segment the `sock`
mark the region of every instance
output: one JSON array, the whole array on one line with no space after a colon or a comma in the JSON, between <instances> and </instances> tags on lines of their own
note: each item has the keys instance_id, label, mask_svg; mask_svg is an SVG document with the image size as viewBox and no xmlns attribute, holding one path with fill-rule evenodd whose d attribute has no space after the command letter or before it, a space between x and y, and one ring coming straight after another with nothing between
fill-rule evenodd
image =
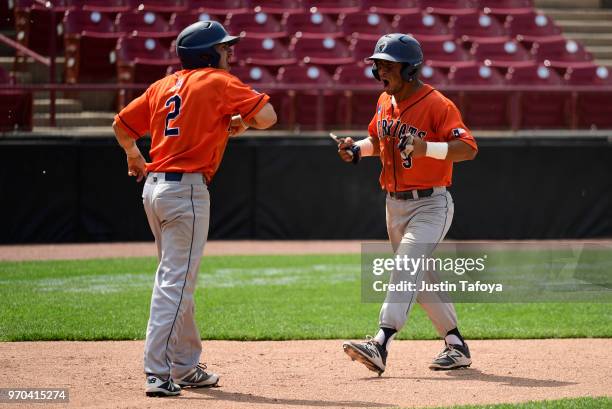
<instances>
[{"instance_id":1,"label":"sock","mask_svg":"<svg viewBox=\"0 0 612 409\"><path fill-rule=\"evenodd\" d=\"M464 345L464 340L459 331L457 328L455 328L449 331L448 331L446 337L445 335L445 340L447 344L458 345Z\"/></svg>"},{"instance_id":2,"label":"sock","mask_svg":"<svg viewBox=\"0 0 612 409\"><path fill-rule=\"evenodd\" d=\"M377 342L381 345L384 350L388 349L391 342L395 336L397 332L395 329L389 328L381 327L378 332L374 339Z\"/></svg>"}]
</instances>

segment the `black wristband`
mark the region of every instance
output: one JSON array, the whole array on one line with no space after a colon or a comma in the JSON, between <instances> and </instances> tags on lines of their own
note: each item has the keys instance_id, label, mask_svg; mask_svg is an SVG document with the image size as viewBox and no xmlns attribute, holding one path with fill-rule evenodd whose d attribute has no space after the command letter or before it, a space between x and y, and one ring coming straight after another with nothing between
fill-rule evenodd
<instances>
[{"instance_id":1,"label":"black wristband","mask_svg":"<svg viewBox=\"0 0 612 409\"><path fill-rule=\"evenodd\" d=\"M352 151L352 161L350 161L354 164L357 164L359 161L361 157L361 150L359 146L357 145L352 145L350 148L351 153Z\"/></svg>"}]
</instances>

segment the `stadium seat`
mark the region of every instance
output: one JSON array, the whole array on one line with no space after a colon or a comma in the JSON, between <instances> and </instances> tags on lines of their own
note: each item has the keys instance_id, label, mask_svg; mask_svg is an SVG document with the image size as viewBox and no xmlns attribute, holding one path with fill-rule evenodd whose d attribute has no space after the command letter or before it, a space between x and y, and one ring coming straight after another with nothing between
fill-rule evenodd
<instances>
[{"instance_id":1,"label":"stadium seat","mask_svg":"<svg viewBox=\"0 0 612 409\"><path fill-rule=\"evenodd\" d=\"M319 13L334 14L344 14L353 13L357 12L361 10L361 4L360 0L303 0L303 4L306 10L316 9Z\"/></svg>"},{"instance_id":2,"label":"stadium seat","mask_svg":"<svg viewBox=\"0 0 612 409\"><path fill-rule=\"evenodd\" d=\"M86 11L97 11L103 13L108 13L115 14L128 11L134 9L129 0L72 0L72 5L74 5L78 11L78 9Z\"/></svg>"},{"instance_id":3,"label":"stadium seat","mask_svg":"<svg viewBox=\"0 0 612 409\"><path fill-rule=\"evenodd\" d=\"M358 62L364 62L363 60L370 56L374 53L375 46L377 41L368 39L357 39L352 41L349 48L352 53L354 59Z\"/></svg>"},{"instance_id":4,"label":"stadium seat","mask_svg":"<svg viewBox=\"0 0 612 409\"><path fill-rule=\"evenodd\" d=\"M454 36L460 39L464 42L470 43L477 42L481 43L491 41L498 41L509 40L508 33L502 24L495 18L488 15L477 12L476 13L454 16L450 17L449 27Z\"/></svg>"},{"instance_id":5,"label":"stadium seat","mask_svg":"<svg viewBox=\"0 0 612 409\"><path fill-rule=\"evenodd\" d=\"M225 26L228 31L233 34L236 35L248 36L252 38L282 38L287 37L287 32L274 15L261 12L253 14L241 14L229 15Z\"/></svg>"},{"instance_id":6,"label":"stadium seat","mask_svg":"<svg viewBox=\"0 0 612 409\"><path fill-rule=\"evenodd\" d=\"M533 65L534 63L531 55L521 44L514 40L503 41L480 43L474 43L470 51L474 56L476 60L492 67L499 68L504 68Z\"/></svg>"},{"instance_id":7,"label":"stadium seat","mask_svg":"<svg viewBox=\"0 0 612 409\"><path fill-rule=\"evenodd\" d=\"M467 52L453 41L448 40L444 41L436 40L422 40L420 41L423 51L425 62L429 65L440 68L449 68L453 66L466 66L473 65L474 63Z\"/></svg>"},{"instance_id":8,"label":"stadium seat","mask_svg":"<svg viewBox=\"0 0 612 409\"><path fill-rule=\"evenodd\" d=\"M580 128L612 128L612 116L610 108L610 101L612 101L612 91L607 92L603 91L582 91L577 93L576 104L576 113L577 117L574 120L575 125ZM569 68L564 76L565 83L575 86L584 86L588 85L598 87L612 87L612 70L608 67L594 65L589 67L581 67Z\"/></svg>"},{"instance_id":9,"label":"stadium seat","mask_svg":"<svg viewBox=\"0 0 612 409\"><path fill-rule=\"evenodd\" d=\"M534 7L533 0L480 0L480 6L484 11L485 13L504 18L509 15L518 15L532 12Z\"/></svg>"},{"instance_id":10,"label":"stadium seat","mask_svg":"<svg viewBox=\"0 0 612 409\"><path fill-rule=\"evenodd\" d=\"M301 13L306 12L300 0L253 0L254 12L263 12L273 14L290 14Z\"/></svg>"},{"instance_id":11,"label":"stadium seat","mask_svg":"<svg viewBox=\"0 0 612 409\"><path fill-rule=\"evenodd\" d=\"M322 87L333 85L333 78L323 68L306 64L298 64L289 66L281 67L277 76L277 82L293 86L297 84L311 84L319 89L309 89L290 91L286 92L280 105L278 117L282 124L292 129L320 129L334 124L337 120L337 93L328 90L318 91Z\"/></svg>"},{"instance_id":12,"label":"stadium seat","mask_svg":"<svg viewBox=\"0 0 612 409\"><path fill-rule=\"evenodd\" d=\"M588 67L593 65L593 57L580 43L573 40L557 39L539 41L534 43L532 49L532 54L534 54L537 61L559 70L564 70L568 68Z\"/></svg>"},{"instance_id":13,"label":"stadium seat","mask_svg":"<svg viewBox=\"0 0 612 409\"><path fill-rule=\"evenodd\" d=\"M167 47L176 37L178 33L172 29L167 21L158 13L150 11L130 11L132 12L120 13L117 15L115 24L117 25L119 31L125 32L132 36L148 38L155 38L161 41Z\"/></svg>"},{"instance_id":14,"label":"stadium seat","mask_svg":"<svg viewBox=\"0 0 612 409\"><path fill-rule=\"evenodd\" d=\"M521 92L518 107L519 118L517 127L523 129L560 128L569 126L568 113L570 101L570 95L569 91L536 90L537 86L554 86L561 87L562 79L556 71L541 65L532 65L524 67L510 67L506 76L507 83L514 86L530 87L535 89Z\"/></svg>"},{"instance_id":15,"label":"stadium seat","mask_svg":"<svg viewBox=\"0 0 612 409\"><path fill-rule=\"evenodd\" d=\"M54 36L56 41L55 48L58 55L64 50L63 37L63 30L62 19L65 12L74 8L71 4L69 0L58 0L53 2L53 8L48 8L31 0L15 0L15 22L16 38L19 43L42 55L49 55L50 51L50 35ZM52 12L55 18L56 27L51 26ZM17 56L18 62L22 61L22 56L18 51Z\"/></svg>"},{"instance_id":16,"label":"stadium seat","mask_svg":"<svg viewBox=\"0 0 612 409\"><path fill-rule=\"evenodd\" d=\"M2 1L4 2L0 2L0 29L6 30L10 29L14 29L15 25L14 24L14 5L6 1Z\"/></svg>"},{"instance_id":17,"label":"stadium seat","mask_svg":"<svg viewBox=\"0 0 612 409\"><path fill-rule=\"evenodd\" d=\"M464 119L471 127L483 129L499 129L508 128L510 124L509 99L507 91L489 91L488 87L504 85L505 79L496 69L483 65L474 65L462 67L451 67L448 76L449 84L467 86L485 86L482 90L465 91L460 93L454 92L446 92L447 96L454 101L461 111Z\"/></svg>"},{"instance_id":18,"label":"stadium seat","mask_svg":"<svg viewBox=\"0 0 612 409\"><path fill-rule=\"evenodd\" d=\"M362 10L374 13L390 15L396 16L394 15L412 14L420 12L420 6L418 0L362 0Z\"/></svg>"},{"instance_id":19,"label":"stadium seat","mask_svg":"<svg viewBox=\"0 0 612 409\"><path fill-rule=\"evenodd\" d=\"M86 82L103 82L113 80L116 72L114 64L109 57L115 48L117 41L124 33L116 31L117 28L109 14L96 11L72 10L65 13L64 20L64 32L66 62L65 67L65 79L67 83Z\"/></svg>"},{"instance_id":20,"label":"stadium seat","mask_svg":"<svg viewBox=\"0 0 612 409\"><path fill-rule=\"evenodd\" d=\"M278 66L290 64L294 64L298 61L293 54L283 44L280 40L268 38L264 39L245 37L240 40L239 45L234 48L234 58L242 64L272 66Z\"/></svg>"},{"instance_id":21,"label":"stadium seat","mask_svg":"<svg viewBox=\"0 0 612 409\"><path fill-rule=\"evenodd\" d=\"M505 24L511 36L530 47L534 42L543 41L559 40L563 39L562 31L554 22L551 18L540 12L530 12L530 13L511 15L507 17Z\"/></svg>"},{"instance_id":22,"label":"stadium seat","mask_svg":"<svg viewBox=\"0 0 612 409\"><path fill-rule=\"evenodd\" d=\"M378 40L382 35L394 32L388 20L382 15L370 12L360 12L344 15L346 16L340 18L339 22L346 37L351 38L367 39Z\"/></svg>"},{"instance_id":23,"label":"stadium seat","mask_svg":"<svg viewBox=\"0 0 612 409\"><path fill-rule=\"evenodd\" d=\"M274 84L276 81L275 76L270 72L269 67L264 66L248 65L244 65L242 66L232 66L230 72L237 77L242 81L249 84Z\"/></svg>"},{"instance_id":24,"label":"stadium seat","mask_svg":"<svg viewBox=\"0 0 612 409\"><path fill-rule=\"evenodd\" d=\"M32 131L32 110L33 100L31 91L17 90L6 90L0 90L0 132L5 132L17 130ZM0 84L12 84L13 81L8 72L0 67Z\"/></svg>"},{"instance_id":25,"label":"stadium seat","mask_svg":"<svg viewBox=\"0 0 612 409\"><path fill-rule=\"evenodd\" d=\"M419 12L400 16L395 20L394 24L396 28L396 32L411 34L420 41L423 40L452 40L453 36L448 27L438 16Z\"/></svg>"},{"instance_id":26,"label":"stadium seat","mask_svg":"<svg viewBox=\"0 0 612 409\"><path fill-rule=\"evenodd\" d=\"M476 0L420 0L421 6L427 13L441 15L447 17L473 13L477 11L478 7L478 4Z\"/></svg>"},{"instance_id":27,"label":"stadium seat","mask_svg":"<svg viewBox=\"0 0 612 409\"><path fill-rule=\"evenodd\" d=\"M436 86L446 85L448 82L448 78L441 70L426 64L421 67L419 77L423 82L431 85Z\"/></svg>"},{"instance_id":28,"label":"stadium seat","mask_svg":"<svg viewBox=\"0 0 612 409\"><path fill-rule=\"evenodd\" d=\"M251 13L253 9L252 9L250 0L189 0L190 6L189 5L190 10L199 10L218 15L235 14Z\"/></svg>"},{"instance_id":29,"label":"stadium seat","mask_svg":"<svg viewBox=\"0 0 612 409\"><path fill-rule=\"evenodd\" d=\"M336 122L347 129L365 129L369 123L373 115L376 102L378 97L382 91L382 87L374 90L361 90L353 86L375 86L379 83L374 79L370 64L359 63L339 67L333 77L335 83L339 85L350 86L351 89L340 92L340 97L338 103L338 116Z\"/></svg>"},{"instance_id":30,"label":"stadium seat","mask_svg":"<svg viewBox=\"0 0 612 409\"><path fill-rule=\"evenodd\" d=\"M327 38L322 39L310 38L294 38L289 48L293 51L297 59L307 64L313 64L323 66L334 66L329 70L332 71L338 65L353 63L355 61L352 54L349 49L348 45L341 39Z\"/></svg>"},{"instance_id":31,"label":"stadium seat","mask_svg":"<svg viewBox=\"0 0 612 409\"><path fill-rule=\"evenodd\" d=\"M343 36L343 32L337 25L335 21L328 15L317 12L308 12L304 13L298 13L285 16L283 23L289 35L298 37L309 38L325 38L329 37L338 38Z\"/></svg>"},{"instance_id":32,"label":"stadium seat","mask_svg":"<svg viewBox=\"0 0 612 409\"><path fill-rule=\"evenodd\" d=\"M215 15L204 12L199 10L195 10L185 13L173 13L170 18L169 22L170 30L179 33L185 28L190 25L199 21L211 21L209 20L217 21L225 25L225 15Z\"/></svg>"},{"instance_id":33,"label":"stadium seat","mask_svg":"<svg viewBox=\"0 0 612 409\"><path fill-rule=\"evenodd\" d=\"M188 0L129 0L133 10L145 11L149 11L153 12L167 15L171 13L187 11L189 8L189 4Z\"/></svg>"}]
</instances>

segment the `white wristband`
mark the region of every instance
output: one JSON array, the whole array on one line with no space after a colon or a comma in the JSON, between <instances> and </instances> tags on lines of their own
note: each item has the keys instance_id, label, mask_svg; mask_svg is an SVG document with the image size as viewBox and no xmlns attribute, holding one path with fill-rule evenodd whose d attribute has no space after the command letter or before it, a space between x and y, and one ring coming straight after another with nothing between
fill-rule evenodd
<instances>
[{"instance_id":1,"label":"white wristband","mask_svg":"<svg viewBox=\"0 0 612 409\"><path fill-rule=\"evenodd\" d=\"M354 144L360 147L360 153L361 157L369 156L373 156L374 152L374 147L370 139L369 138L365 138L365 139L359 141Z\"/></svg>"},{"instance_id":2,"label":"white wristband","mask_svg":"<svg viewBox=\"0 0 612 409\"><path fill-rule=\"evenodd\" d=\"M448 152L448 143L444 142L427 142L426 151L425 156L433 158L442 160L446 159Z\"/></svg>"}]
</instances>

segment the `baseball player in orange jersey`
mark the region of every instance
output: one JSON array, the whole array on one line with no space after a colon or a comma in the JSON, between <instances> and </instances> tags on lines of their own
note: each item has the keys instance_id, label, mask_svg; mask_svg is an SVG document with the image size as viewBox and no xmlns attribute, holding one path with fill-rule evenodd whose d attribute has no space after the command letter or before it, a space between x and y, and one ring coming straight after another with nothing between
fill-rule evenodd
<instances>
[{"instance_id":1,"label":"baseball player in orange jersey","mask_svg":"<svg viewBox=\"0 0 612 409\"><path fill-rule=\"evenodd\" d=\"M207 187L219 167L229 136L241 134L250 126L260 129L268 128L276 122L276 115L267 95L256 92L229 73L229 61L233 52L231 47L239 41L238 37L230 36L219 22L203 21L189 26L177 36L177 51L183 69L156 82L117 115L113 126L117 140L126 152L129 175L136 176L138 181L146 178L143 194L143 204L156 242L159 260L151 302L144 354L144 370L147 376L145 391L147 396L168 396L180 394L181 387L200 387L217 385L219 377L199 364L202 349L201 340L194 317L194 294L200 260L208 234L210 201ZM147 163L134 142L146 133L151 133L151 163Z\"/></svg>"},{"instance_id":2,"label":"baseball player in orange jersey","mask_svg":"<svg viewBox=\"0 0 612 409\"><path fill-rule=\"evenodd\" d=\"M382 82L384 89L377 102L375 114L368 127L369 137L358 142L346 137L339 145L339 155L344 161L356 163L364 156L379 156L382 163L381 188L387 191L386 206L387 229L393 250L397 255L413 258L429 257L438 243L444 238L452 221L454 205L447 188L451 183L453 163L473 159L477 152L477 145L454 104L435 89L419 80L418 75L424 57L420 45L411 35L390 34L379 38L372 57L374 78ZM364 342L345 342L342 347L348 355L380 375L384 372L389 347L397 332L404 326L415 299L424 308L440 336L445 339L445 348L430 365L430 369L453 369L472 365L468 347L457 328L457 317L453 304L445 299L446 293L388 292L380 313L378 334ZM409 280L414 282L417 290L422 282L438 282L435 272L420 270L413 277L394 270L390 278L391 283Z\"/></svg>"}]
</instances>

